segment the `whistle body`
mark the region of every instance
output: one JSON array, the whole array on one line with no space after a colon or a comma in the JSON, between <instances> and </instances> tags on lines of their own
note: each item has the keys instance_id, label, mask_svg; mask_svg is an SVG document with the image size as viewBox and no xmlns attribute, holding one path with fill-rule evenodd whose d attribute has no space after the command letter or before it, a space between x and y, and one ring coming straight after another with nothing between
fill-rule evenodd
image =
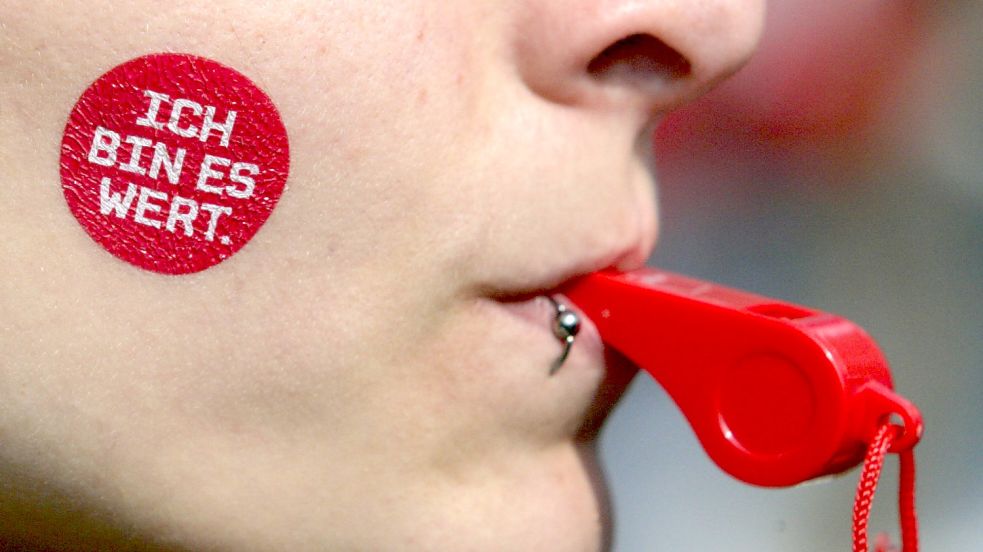
<instances>
[{"instance_id":1,"label":"whistle body","mask_svg":"<svg viewBox=\"0 0 983 552\"><path fill-rule=\"evenodd\" d=\"M763 486L788 486L847 469L860 462L877 428L896 414L900 428L892 452L914 447L922 432L921 415L914 405L894 392L888 364L872 339L858 326L842 317L648 267L627 273L602 272L585 276L561 290L596 325L603 341L657 380L681 409L708 455L720 468L742 481Z\"/></svg>"}]
</instances>

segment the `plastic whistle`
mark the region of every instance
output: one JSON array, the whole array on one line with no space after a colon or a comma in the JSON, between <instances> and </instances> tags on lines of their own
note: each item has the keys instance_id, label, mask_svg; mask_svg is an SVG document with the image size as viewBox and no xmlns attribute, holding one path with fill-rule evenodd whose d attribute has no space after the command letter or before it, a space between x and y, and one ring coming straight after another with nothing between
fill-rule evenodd
<instances>
[{"instance_id":1,"label":"plastic whistle","mask_svg":"<svg viewBox=\"0 0 983 552\"><path fill-rule=\"evenodd\" d=\"M786 486L842 471L859 463L879 426L896 414L901 426L891 452L900 452L915 446L923 431L922 415L913 404L893 391L891 376L884 357L868 334L854 323L834 315L656 269L643 269L626 273L601 272L582 277L561 291L596 325L605 344L621 353L657 380L669 393L690 423L705 451L722 470L745 482L765 486Z\"/></svg>"}]
</instances>

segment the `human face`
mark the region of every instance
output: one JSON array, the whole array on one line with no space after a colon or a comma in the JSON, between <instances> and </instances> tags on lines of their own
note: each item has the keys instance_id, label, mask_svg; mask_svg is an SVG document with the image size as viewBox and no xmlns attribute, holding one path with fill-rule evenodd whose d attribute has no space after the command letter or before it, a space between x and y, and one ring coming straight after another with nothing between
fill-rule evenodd
<instances>
[{"instance_id":1,"label":"human face","mask_svg":"<svg viewBox=\"0 0 983 552\"><path fill-rule=\"evenodd\" d=\"M551 332L552 311L542 295L576 275L608 267L631 269L646 261L656 237L656 212L649 154L651 130L661 114L735 70L753 50L762 17L762 0L294 1L274 3L215 0L187 2L17 2L0 9L6 40L0 44L0 150L8 154L0 170L6 189L0 200L0 258L9 259L0 285L5 358L0 367L0 472L57 543L82 525L93 541L130 531L149 541L214 550L596 550L603 547L603 507L587 466L592 435L631 374L606 358L589 321L560 372L548 375L561 346ZM250 244L222 263L194 275L166 276L123 263L91 242L65 207L56 172L62 128L76 98L94 78L127 59L162 51L186 52L221 62L249 76L277 105L290 140L291 172L278 207ZM69 510L107 514L111 522L69 515Z\"/></svg>"}]
</instances>

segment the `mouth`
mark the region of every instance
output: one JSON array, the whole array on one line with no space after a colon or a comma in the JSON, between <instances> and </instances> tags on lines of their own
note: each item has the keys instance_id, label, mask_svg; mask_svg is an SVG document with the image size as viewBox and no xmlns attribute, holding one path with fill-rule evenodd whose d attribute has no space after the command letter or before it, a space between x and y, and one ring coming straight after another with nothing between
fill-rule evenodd
<instances>
[{"instance_id":1,"label":"mouth","mask_svg":"<svg viewBox=\"0 0 983 552\"><path fill-rule=\"evenodd\" d=\"M598 271L630 271L644 266L654 246L655 218L654 205L648 209L640 203L636 210L637 225L626 233L624 224L599 225L595 230L585 229L591 235L582 256L568 255L559 259L543 254L541 266L526 265L516 272L501 274L497 280L486 281L471 288L475 295L515 322L512 327L535 342L527 354L543 367L540 375L533 375L532 385L541 385L543 393L553 401L557 409L568 413L570 434L578 442L589 442L596 438L604 423L637 371L637 367L616 351L606 347L594 323L571 301L563 295L563 290L579 278ZM557 309L550 297L580 317L580 328L562 365L551 375L551 366L563 353L567 344L553 332L557 317Z\"/></svg>"}]
</instances>

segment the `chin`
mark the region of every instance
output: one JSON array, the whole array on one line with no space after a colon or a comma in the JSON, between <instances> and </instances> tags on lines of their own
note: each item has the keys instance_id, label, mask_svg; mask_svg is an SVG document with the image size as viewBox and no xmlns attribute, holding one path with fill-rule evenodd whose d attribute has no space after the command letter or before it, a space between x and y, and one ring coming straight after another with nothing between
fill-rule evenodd
<instances>
[{"instance_id":1,"label":"chin","mask_svg":"<svg viewBox=\"0 0 983 552\"><path fill-rule=\"evenodd\" d=\"M455 485L451 495L435 509L416 513L424 515L413 524L427 533L412 541L423 545L412 550L445 550L477 552L605 552L610 550L609 502L598 472L592 445L567 441L530 454L524 454L492 467L491 471L484 471L479 481L472 481L463 486Z\"/></svg>"}]
</instances>

